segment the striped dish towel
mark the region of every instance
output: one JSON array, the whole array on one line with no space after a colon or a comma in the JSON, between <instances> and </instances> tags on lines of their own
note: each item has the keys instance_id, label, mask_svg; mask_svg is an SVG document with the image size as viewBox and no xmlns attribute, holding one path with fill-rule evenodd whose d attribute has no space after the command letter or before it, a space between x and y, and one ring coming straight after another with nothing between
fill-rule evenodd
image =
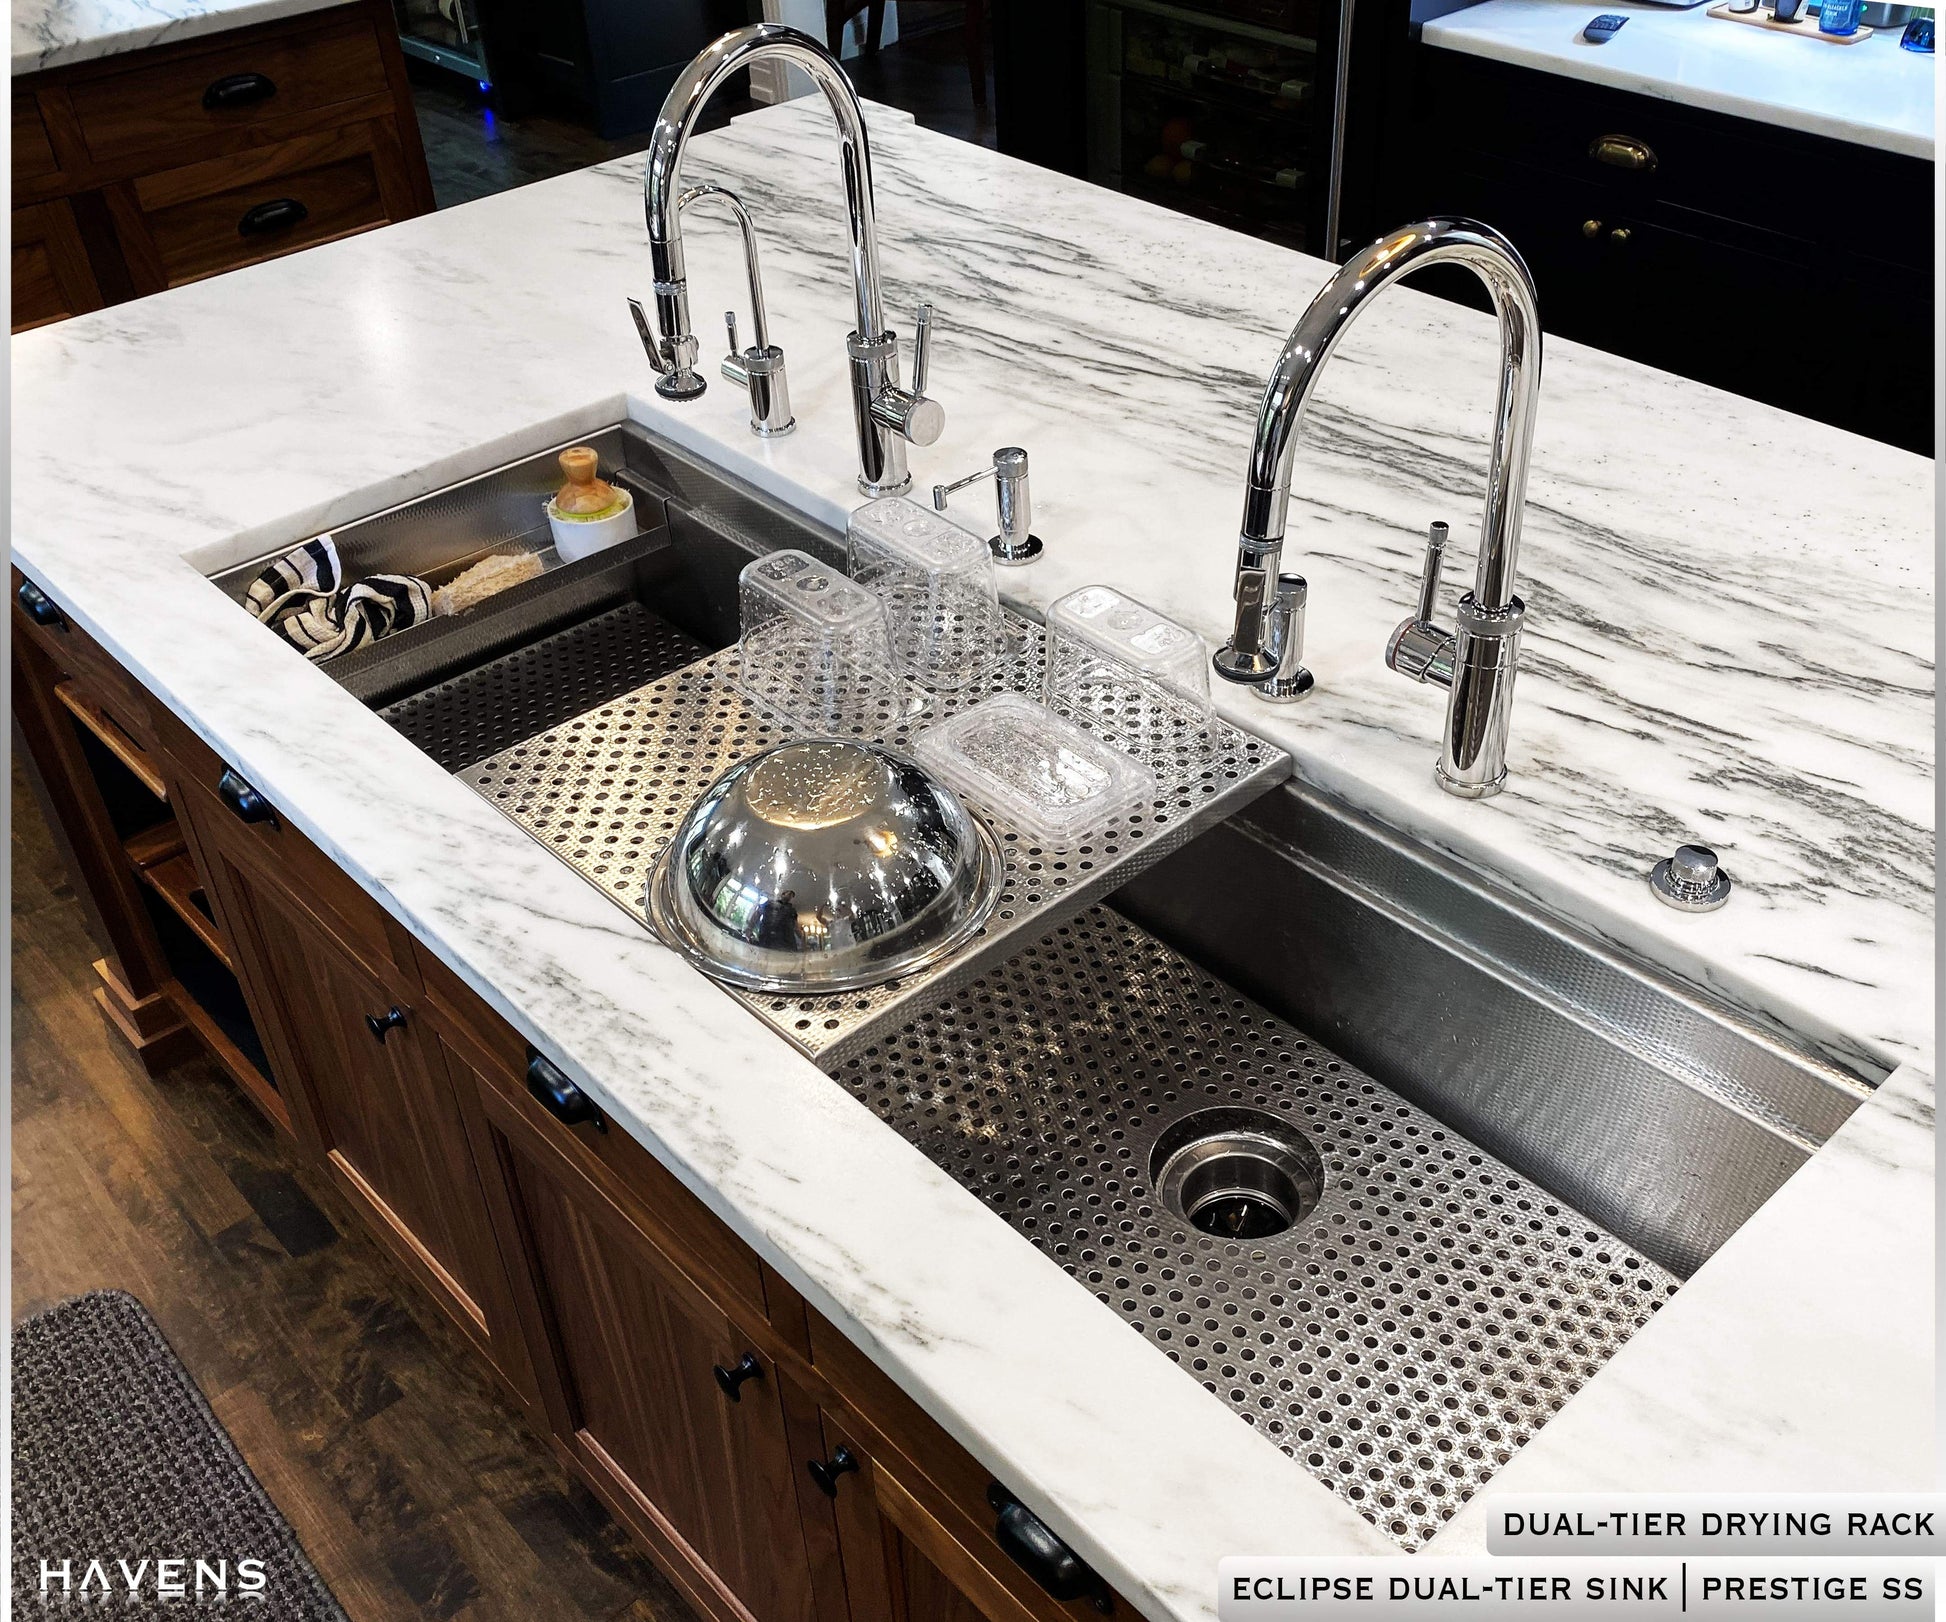
<instances>
[{"instance_id":1,"label":"striped dish towel","mask_svg":"<svg viewBox=\"0 0 1946 1622\"><path fill-rule=\"evenodd\" d=\"M321 662L433 617L432 588L415 576L376 574L345 586L341 562L332 535L326 534L305 542L266 567L246 590L245 607L313 662Z\"/></svg>"}]
</instances>

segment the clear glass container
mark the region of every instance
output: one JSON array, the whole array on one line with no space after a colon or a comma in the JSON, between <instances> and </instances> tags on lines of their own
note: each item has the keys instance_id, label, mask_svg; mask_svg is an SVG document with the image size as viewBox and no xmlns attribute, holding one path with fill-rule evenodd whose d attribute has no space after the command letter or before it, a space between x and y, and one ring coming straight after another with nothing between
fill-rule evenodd
<instances>
[{"instance_id":1,"label":"clear glass container","mask_svg":"<svg viewBox=\"0 0 1946 1622\"><path fill-rule=\"evenodd\" d=\"M892 658L884 605L878 597L804 552L784 549L751 562L739 576L741 623L737 686L765 705L810 730L840 735L875 736L925 715L930 700L902 677Z\"/></svg>"},{"instance_id":2,"label":"clear glass container","mask_svg":"<svg viewBox=\"0 0 1946 1622\"><path fill-rule=\"evenodd\" d=\"M1042 698L1050 709L1079 723L1149 767L1159 781L1169 784L1200 765L1206 755L1211 714L1208 649L1200 635L1109 586L1082 587L1053 603L1047 614L1047 654Z\"/></svg>"},{"instance_id":3,"label":"clear glass container","mask_svg":"<svg viewBox=\"0 0 1946 1622\"><path fill-rule=\"evenodd\" d=\"M869 503L852 514L848 531L848 574L884 601L894 661L911 680L932 691L958 692L974 684L1000 664L1019 655L1026 645L1027 627L1005 615L998 601L992 554L986 539L907 499L894 496Z\"/></svg>"},{"instance_id":4,"label":"clear glass container","mask_svg":"<svg viewBox=\"0 0 1946 1622\"><path fill-rule=\"evenodd\" d=\"M1024 695L1003 692L915 735L912 753L926 767L971 802L990 810L1008 827L1045 846L1064 849L1078 845L1116 819L1148 813L1156 797L1156 778L1141 763Z\"/></svg>"}]
</instances>

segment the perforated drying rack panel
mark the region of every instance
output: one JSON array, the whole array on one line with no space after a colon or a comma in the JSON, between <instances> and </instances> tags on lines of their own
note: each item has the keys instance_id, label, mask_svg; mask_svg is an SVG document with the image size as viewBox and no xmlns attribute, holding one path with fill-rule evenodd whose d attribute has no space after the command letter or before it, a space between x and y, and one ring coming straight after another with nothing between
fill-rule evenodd
<instances>
[{"instance_id":1,"label":"perforated drying rack panel","mask_svg":"<svg viewBox=\"0 0 1946 1622\"><path fill-rule=\"evenodd\" d=\"M883 1027L834 1077L1296 1460L1408 1550L1422 1546L1676 1290L1678 1280L1435 1120L1104 907L1092 907L915 1019ZM1309 1216L1275 1238L1235 1241L1206 1235L1159 1203L1150 1182L1151 1149L1167 1126L1200 1109L1239 1105L1271 1112L1309 1139L1323 1161L1323 1195Z\"/></svg>"},{"instance_id":2,"label":"perforated drying rack panel","mask_svg":"<svg viewBox=\"0 0 1946 1622\"><path fill-rule=\"evenodd\" d=\"M734 647L686 667L486 759L457 774L646 926L646 885L656 860L697 798L722 772L756 752L807 733L737 690L738 656ZM802 997L725 989L828 1068L842 1061L882 1017L910 1017L1048 927L1075 913L1290 774L1290 758L1272 746L1214 719L1206 733L1184 734L1159 779L1160 793L1151 811L1111 822L1086 843L1069 850L1042 849L985 806L979 807L999 841L1006 864L1001 893L989 922L967 946L923 973L863 991ZM912 731L1006 689L1039 696L1045 644L1041 628L1023 623L1025 651L961 693L935 696L931 713L910 724L855 731L903 749Z\"/></svg>"}]
</instances>

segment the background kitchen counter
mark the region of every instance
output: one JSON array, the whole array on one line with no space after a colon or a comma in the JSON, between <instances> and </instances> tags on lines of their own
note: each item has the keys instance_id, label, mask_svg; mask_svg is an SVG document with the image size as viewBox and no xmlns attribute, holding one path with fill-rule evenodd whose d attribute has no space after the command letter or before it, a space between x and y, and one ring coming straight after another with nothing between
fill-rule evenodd
<instances>
[{"instance_id":1,"label":"background kitchen counter","mask_svg":"<svg viewBox=\"0 0 1946 1622\"><path fill-rule=\"evenodd\" d=\"M12 15L12 73L16 76L234 29L279 18L327 9L342 0L14 0Z\"/></svg>"},{"instance_id":2,"label":"background kitchen counter","mask_svg":"<svg viewBox=\"0 0 1946 1622\"><path fill-rule=\"evenodd\" d=\"M1849 46L1797 38L1707 15L1709 4L1682 11L1640 3L1595 7L1572 0L1486 0L1425 23L1421 39L1428 45L1929 160L1934 152L1934 58L1899 48L1900 29L1877 30L1871 38ZM1612 38L1599 46L1582 38L1582 28L1601 9L1630 18ZM1815 34L1816 22L1806 11L1805 32Z\"/></svg>"},{"instance_id":3,"label":"background kitchen counter","mask_svg":"<svg viewBox=\"0 0 1946 1622\"><path fill-rule=\"evenodd\" d=\"M799 432L759 443L728 385L680 409L657 399L621 300L647 287L637 164L603 166L15 339L15 542L18 564L619 1119L1128 1595L1156 1616L1210 1616L1217 1558L1244 1549L1380 1551L1390 1544L817 1071L329 681L244 618L201 575L631 413L834 527L858 501L844 363L845 243L835 154L823 105L793 103L696 142L686 173L736 186L757 210L773 327L790 354ZM1443 796L1431 775L1444 696L1383 669L1385 632L1411 607L1425 522L1448 517L1469 541L1480 503L1496 338L1484 316L1404 292L1366 316L1327 374L1298 455L1288 560L1310 577L1313 699L1286 711L1222 690L1224 713L1292 750L1300 776L1876 1074L1913 1060L1514 1464L1570 1474L1601 1454L1630 1461L1608 1485L1713 1486L1762 1440L1772 1488L1929 1482L1931 1387L1931 1157L1932 597L1930 463L1566 343L1549 349L1519 589L1531 607L1506 794L1474 804ZM1110 580L1220 638L1249 427L1277 344L1329 267L935 135L873 110L880 235L895 326L925 297L938 303L932 387L949 409L947 437L913 458L920 485L971 469L999 443L1029 447L1046 558L1003 584L1031 612L1083 582ZM1652 861L1687 837L1716 844L1740 886L1729 908L1700 918L1662 909L1642 882ZM742 286L732 227L690 222L692 304L708 312ZM1780 1262L1820 1304L1824 1336L1786 1349L1767 1330ZM1672 1365L1735 1403L1650 1410L1638 1393ZM72 446L91 444L92 522L72 524ZM1813 1203L1858 1219L1804 1228Z\"/></svg>"}]
</instances>

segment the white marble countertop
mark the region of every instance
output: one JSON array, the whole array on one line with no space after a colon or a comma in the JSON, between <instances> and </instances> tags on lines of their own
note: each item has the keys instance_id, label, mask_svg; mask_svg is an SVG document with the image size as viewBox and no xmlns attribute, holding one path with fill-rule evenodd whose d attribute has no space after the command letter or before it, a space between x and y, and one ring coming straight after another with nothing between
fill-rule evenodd
<instances>
[{"instance_id":1,"label":"white marble countertop","mask_svg":"<svg viewBox=\"0 0 1946 1622\"><path fill-rule=\"evenodd\" d=\"M1422 39L1428 45L1928 160L1935 143L1934 56L1900 49L1898 29L1880 31L1862 42L1843 46L1709 17L1707 4L1683 11L1641 3L1591 4L1581 0L1486 0L1424 24ZM1605 10L1630 18L1605 44L1595 45L1580 36L1591 17Z\"/></svg>"},{"instance_id":2,"label":"white marble countertop","mask_svg":"<svg viewBox=\"0 0 1946 1622\"><path fill-rule=\"evenodd\" d=\"M730 387L678 408L656 399L621 301L647 284L636 165L603 166L15 338L15 546L19 565L644 1143L1151 1617L1213 1617L1215 1561L1234 1551L1384 1552L1390 1543L813 1067L330 681L254 626L199 575L632 414L835 528L858 501L842 344L848 298L835 156L822 105L793 104L698 140L688 174L737 186L757 210L774 331L790 353L798 433L757 442ZM1225 688L1223 712L1292 750L1301 776L1877 1072L1931 1054L1932 710L1931 463L1565 343L1549 348L1520 583L1531 610L1506 794L1473 804L1439 793L1431 771L1444 696L1383 669L1384 635L1411 603L1426 520L1477 521L1496 342L1484 316L1405 291L1375 306L1334 358L1299 451L1288 557L1311 578L1311 700L1281 711ZM938 303L933 375L948 433L913 462L921 484L969 470L1004 442L1030 449L1044 559L1004 581L1026 609L1105 578L1216 636L1224 620L1242 473L1263 374L1325 265L943 138L873 109L880 236L895 324L925 295ZM1930 1483L1930 1313L1930 1233L1889 1221L1871 1255L1882 1282L1800 1359L1740 1351L1785 1242L1802 1291L1861 1276L1854 1234L1808 1220L1840 1188L1848 1211L1899 1214L1929 1170L1930 1080L1910 1064L1827 1150L1762 1213L1785 1234L1728 1246L1577 1399L1596 1421L1544 1430L1518 1462L1570 1471L1589 1447L1684 1459L1698 1486L1748 1454L1752 1431L1679 1406L1649 1417L1627 1400L1631 1370L1686 1365L1696 1390L1733 1389L1752 1425L1797 1400L1808 1359L1826 1388L1776 1486L1805 1485L1818 1457L1885 1488ZM1729 908L1699 917L1661 908L1643 882L1650 863L1686 837L1717 844L1740 886ZM688 228L694 303L707 312L742 285L733 226L699 217ZM96 520L71 523L72 445L95 444Z\"/></svg>"},{"instance_id":3,"label":"white marble countertop","mask_svg":"<svg viewBox=\"0 0 1946 1622\"><path fill-rule=\"evenodd\" d=\"M12 0L12 74L17 76L327 8L343 0Z\"/></svg>"}]
</instances>

